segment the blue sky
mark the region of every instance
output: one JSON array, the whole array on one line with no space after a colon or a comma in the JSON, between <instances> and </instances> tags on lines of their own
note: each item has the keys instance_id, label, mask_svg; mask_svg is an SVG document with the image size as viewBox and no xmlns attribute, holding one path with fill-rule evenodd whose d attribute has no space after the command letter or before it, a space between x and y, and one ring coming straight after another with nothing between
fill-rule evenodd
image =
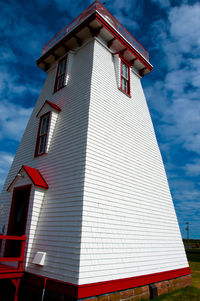
<instances>
[{"instance_id":1,"label":"blue sky","mask_svg":"<svg viewBox=\"0 0 200 301\"><path fill-rule=\"evenodd\" d=\"M189 221L191 238L200 238L200 33L200 1L184 0L115 0L106 2L106 7L142 44L150 52L150 61L154 66L153 71L142 80L145 92L165 166L179 222L183 237L186 237L185 222ZM77 0L73 2L66 0L36 0L32 1L20 0L0 0L0 46L0 181L0 189L1 189L31 112L39 94L45 78L45 73L36 66L35 61L40 56L43 45L94 1Z\"/></svg>"}]
</instances>

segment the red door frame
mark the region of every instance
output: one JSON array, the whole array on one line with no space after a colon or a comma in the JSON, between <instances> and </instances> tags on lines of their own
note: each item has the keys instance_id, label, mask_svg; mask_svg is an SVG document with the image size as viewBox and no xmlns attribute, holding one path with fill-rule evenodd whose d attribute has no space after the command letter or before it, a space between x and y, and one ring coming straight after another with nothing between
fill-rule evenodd
<instances>
[{"instance_id":1,"label":"red door frame","mask_svg":"<svg viewBox=\"0 0 200 301\"><path fill-rule=\"evenodd\" d=\"M23 190L23 189L27 189L28 191L27 206L25 220L25 228L24 232L26 232L26 227L28 215L29 205L31 190L32 185L30 184L28 185L27 185L16 187L13 190L12 200L11 203L9 219L7 231L7 235L12 235L14 234L10 233L12 230L12 224L13 218L16 213L15 207L16 203L16 191ZM7 242L5 246L4 254L6 254L7 248L9 248L9 243ZM24 235L25 233L21 234Z\"/></svg>"}]
</instances>

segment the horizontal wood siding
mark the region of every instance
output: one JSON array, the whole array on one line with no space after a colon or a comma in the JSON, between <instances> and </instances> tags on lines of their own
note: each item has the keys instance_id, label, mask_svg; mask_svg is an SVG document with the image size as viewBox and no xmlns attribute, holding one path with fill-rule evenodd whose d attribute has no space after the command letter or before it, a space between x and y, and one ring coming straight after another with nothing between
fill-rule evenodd
<instances>
[{"instance_id":1,"label":"horizontal wood siding","mask_svg":"<svg viewBox=\"0 0 200 301\"><path fill-rule=\"evenodd\" d=\"M2 224L7 224L12 193L6 192L8 186L16 175L22 165L27 165L38 169L48 184L49 189L44 192L44 197L41 189L33 189L34 193L32 197L32 209L29 213L27 226L28 242L26 269L28 272L77 284L78 280L80 248L81 234L81 222L85 164L86 148L86 141L88 121L88 112L90 96L90 90L91 74L93 59L93 43L89 43L70 56L70 73L68 77L66 87L53 94L56 72L56 64L49 72L28 124L6 181L1 198L4 208L4 215L2 220ZM35 158L34 154L38 128L39 120L36 116L46 99L59 106L61 110L56 121L55 113L52 114L52 123L49 135L50 140L48 154L42 155ZM37 251L42 251L47 253L45 264L43 268L31 263Z\"/></svg>"},{"instance_id":2,"label":"horizontal wood siding","mask_svg":"<svg viewBox=\"0 0 200 301\"><path fill-rule=\"evenodd\" d=\"M96 41L94 51L94 59L91 90L91 100L90 105L84 192L83 221L82 230L79 284L83 284L137 276L187 267L188 265L184 250L163 164L152 123L139 77L131 71L131 98L118 89L114 62L111 53Z\"/></svg>"},{"instance_id":3,"label":"horizontal wood siding","mask_svg":"<svg viewBox=\"0 0 200 301\"><path fill-rule=\"evenodd\" d=\"M23 164L39 169L49 187L47 191L32 186L27 226L26 271L58 280L76 284L83 284L125 278L184 268L188 266L161 156L139 77L131 71L131 98L118 89L118 74L116 62L109 51L96 40L85 45L69 56L70 64L68 70L66 87L53 94L56 72L56 64L50 70L28 124L7 178L1 197L1 210L0 226L7 224L12 196L12 192L5 191ZM60 114L53 113L48 142L48 153L34 158L39 120L36 116L46 99L59 106L61 110ZM39 267L31 262L38 251L46 252L47 256L43 267Z\"/></svg>"}]
</instances>

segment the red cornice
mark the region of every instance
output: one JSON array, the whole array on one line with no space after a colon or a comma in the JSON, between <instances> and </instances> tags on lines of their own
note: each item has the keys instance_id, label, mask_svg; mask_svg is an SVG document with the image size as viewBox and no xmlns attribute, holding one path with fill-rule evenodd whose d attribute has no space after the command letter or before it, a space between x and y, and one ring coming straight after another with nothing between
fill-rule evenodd
<instances>
[{"instance_id":1,"label":"red cornice","mask_svg":"<svg viewBox=\"0 0 200 301\"><path fill-rule=\"evenodd\" d=\"M127 49L132 53L151 71L152 69L152 67L141 55L122 38L121 35L120 35L97 13L96 14L96 19L110 31Z\"/></svg>"},{"instance_id":2,"label":"red cornice","mask_svg":"<svg viewBox=\"0 0 200 301\"><path fill-rule=\"evenodd\" d=\"M75 34L79 31L85 26L95 19L101 23L108 31L126 47L131 53L141 61L150 72L152 68L151 64L147 61L145 59L141 54L124 39L120 34L116 32L116 30L109 25L98 13L99 12L95 12L92 14L76 28L61 40L55 45L51 48L43 55L37 60L37 64L39 65L43 60L56 50L56 48L60 46L69 39Z\"/></svg>"}]
</instances>

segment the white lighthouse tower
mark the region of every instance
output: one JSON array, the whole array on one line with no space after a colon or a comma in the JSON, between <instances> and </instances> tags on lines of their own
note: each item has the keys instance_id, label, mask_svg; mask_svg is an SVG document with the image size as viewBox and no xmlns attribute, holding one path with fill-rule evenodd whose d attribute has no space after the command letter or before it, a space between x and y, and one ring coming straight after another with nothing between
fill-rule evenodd
<instances>
[{"instance_id":1,"label":"white lighthouse tower","mask_svg":"<svg viewBox=\"0 0 200 301\"><path fill-rule=\"evenodd\" d=\"M131 298L149 298L188 284L190 280L190 273L171 196L165 171L141 83L141 78L152 70L147 51L142 46L105 8L98 0L94 3L50 41L45 46L37 63L39 67L46 71L47 77L26 129L5 183L1 197L4 214L0 221L6 235L1 245L1 256L20 257L20 242L9 240L9 237L26 235L24 263L20 268L20 276L13 282L16 286L15 301L18 295L18 280L22 278L20 300L75 300L93 297L97 300L119 300ZM7 263L8 266L14 267L13 263Z\"/></svg>"}]
</instances>

